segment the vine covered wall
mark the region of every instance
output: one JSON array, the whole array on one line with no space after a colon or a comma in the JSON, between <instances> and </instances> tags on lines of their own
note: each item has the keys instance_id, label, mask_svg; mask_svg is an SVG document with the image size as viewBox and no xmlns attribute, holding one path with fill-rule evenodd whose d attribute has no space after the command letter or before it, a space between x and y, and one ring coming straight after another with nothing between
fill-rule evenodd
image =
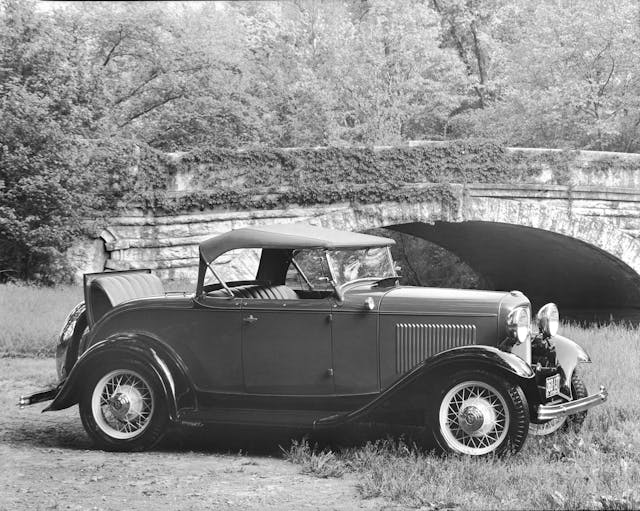
<instances>
[{"instance_id":1,"label":"vine covered wall","mask_svg":"<svg viewBox=\"0 0 640 511\"><path fill-rule=\"evenodd\" d=\"M237 210L282 208L292 205L306 206L341 202L374 203L384 201L409 201L417 199L440 199L448 203L455 200L450 184L493 183L505 184L538 183L568 185L605 177L612 172L635 171L640 164L634 156L603 153L604 157L588 158L578 151L521 150L507 148L491 141L468 140L462 141L423 143L400 147L346 147L234 150L215 148L171 155L158 153L148 149L140 152L136 181L122 197L120 205L134 205L148 211L167 214L221 208ZM124 173L122 179L130 183L130 174Z\"/></svg>"}]
</instances>

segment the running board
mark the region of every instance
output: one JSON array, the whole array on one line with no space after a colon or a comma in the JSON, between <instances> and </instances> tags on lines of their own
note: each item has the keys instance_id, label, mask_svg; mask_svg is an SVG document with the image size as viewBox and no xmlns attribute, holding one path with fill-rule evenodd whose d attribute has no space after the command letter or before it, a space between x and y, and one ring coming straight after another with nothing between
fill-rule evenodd
<instances>
[{"instance_id":1,"label":"running board","mask_svg":"<svg viewBox=\"0 0 640 511\"><path fill-rule=\"evenodd\" d=\"M224 408L217 408L199 412L191 410L181 413L179 421L184 423L223 424L287 427L313 428L315 422L319 419L345 412L320 410L291 410Z\"/></svg>"}]
</instances>

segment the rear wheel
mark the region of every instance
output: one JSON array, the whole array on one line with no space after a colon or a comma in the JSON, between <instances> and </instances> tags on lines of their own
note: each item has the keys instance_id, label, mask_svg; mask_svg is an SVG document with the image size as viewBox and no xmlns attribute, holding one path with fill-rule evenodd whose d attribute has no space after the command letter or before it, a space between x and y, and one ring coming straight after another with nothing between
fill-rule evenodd
<instances>
[{"instance_id":1,"label":"rear wheel","mask_svg":"<svg viewBox=\"0 0 640 511\"><path fill-rule=\"evenodd\" d=\"M579 431L586 418L587 410L576 414L540 423L531 422L529 429L530 433L537 436L546 436L561 430L573 429L575 431ZM574 400L583 398L589 396L586 386L575 370L571 379L571 391Z\"/></svg>"},{"instance_id":2,"label":"rear wheel","mask_svg":"<svg viewBox=\"0 0 640 511\"><path fill-rule=\"evenodd\" d=\"M93 375L80 401L80 416L85 429L99 448L111 451L138 451L152 448L164 435L168 421L167 405L158 377L149 369L142 364L127 361L111 364Z\"/></svg>"},{"instance_id":3,"label":"rear wheel","mask_svg":"<svg viewBox=\"0 0 640 511\"><path fill-rule=\"evenodd\" d=\"M448 378L430 412L429 420L435 440L444 451L474 456L497 455L519 451L526 439L529 421L528 406L523 392L520 387L484 371L461 371Z\"/></svg>"}]
</instances>

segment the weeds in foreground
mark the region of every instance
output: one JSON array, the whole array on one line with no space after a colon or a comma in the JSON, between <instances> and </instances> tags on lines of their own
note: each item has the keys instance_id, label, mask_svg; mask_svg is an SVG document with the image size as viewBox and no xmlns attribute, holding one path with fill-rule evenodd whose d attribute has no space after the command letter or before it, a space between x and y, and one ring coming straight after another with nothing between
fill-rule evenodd
<instances>
[{"instance_id":1,"label":"weeds in foreground","mask_svg":"<svg viewBox=\"0 0 640 511\"><path fill-rule=\"evenodd\" d=\"M406 507L437 509L458 507L462 509L543 509L571 510L575 509L612 510L640 509L640 402L637 397L640 374L640 329L616 325L586 329L566 325L562 334L581 344L591 356L593 363L584 365L581 370L588 389L595 390L601 382L609 389L609 398L606 403L590 411L580 432L563 432L547 437L529 437L522 451L514 456L501 459L475 459L451 456L443 457L423 452L399 440L383 440L355 448L333 450L312 448L303 443L292 445L288 459L305 467L314 463L314 457L332 458L333 470L356 477L358 488L363 498L382 498Z\"/></svg>"},{"instance_id":2,"label":"weeds in foreground","mask_svg":"<svg viewBox=\"0 0 640 511\"><path fill-rule=\"evenodd\" d=\"M636 490L640 477L640 468L635 456L629 455L628 459L619 459L601 452L591 437L560 434L551 438L534 441L518 455L502 458L473 459L468 457L444 456L425 453L401 440L389 439L370 442L361 447L333 450L310 445L308 440L294 441L284 453L285 459L302 467L301 472L323 477L340 477L351 473L357 480L356 485L363 499L380 498L407 507L433 510L440 509L605 509L640 509L640 493Z\"/></svg>"},{"instance_id":3,"label":"weeds in foreground","mask_svg":"<svg viewBox=\"0 0 640 511\"><path fill-rule=\"evenodd\" d=\"M337 478L342 477L346 469L338 460L335 454L329 450L319 450L317 446L311 447L306 439L300 441L294 439L288 451L281 447L285 459L302 467L301 472L307 474L311 474L321 478L327 478L332 477Z\"/></svg>"}]
</instances>

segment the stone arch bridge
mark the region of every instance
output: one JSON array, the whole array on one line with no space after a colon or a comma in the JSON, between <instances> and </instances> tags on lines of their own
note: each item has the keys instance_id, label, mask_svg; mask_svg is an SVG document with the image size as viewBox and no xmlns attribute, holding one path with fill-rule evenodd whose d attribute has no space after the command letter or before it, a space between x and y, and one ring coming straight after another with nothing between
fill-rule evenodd
<instances>
[{"instance_id":1,"label":"stone arch bridge","mask_svg":"<svg viewBox=\"0 0 640 511\"><path fill-rule=\"evenodd\" d=\"M383 227L426 239L453 252L498 289L522 289L537 307L548 301L555 301L563 311L571 310L576 318L636 317L640 309L640 174L633 163L640 169L640 155L582 152L572 166L567 185L557 185L553 168L544 169L528 183L452 185L457 198L455 206L427 198L422 201L369 204L341 203L273 210L233 211L200 211L189 214L158 216L133 208L112 219L97 239L82 241L69 252L80 273L107 269L152 268L161 278L194 280L197 269L197 246L200 241L218 233L251 224L300 222L357 231ZM606 158L624 161L624 165L597 174L584 172L584 164Z\"/></svg>"}]
</instances>

